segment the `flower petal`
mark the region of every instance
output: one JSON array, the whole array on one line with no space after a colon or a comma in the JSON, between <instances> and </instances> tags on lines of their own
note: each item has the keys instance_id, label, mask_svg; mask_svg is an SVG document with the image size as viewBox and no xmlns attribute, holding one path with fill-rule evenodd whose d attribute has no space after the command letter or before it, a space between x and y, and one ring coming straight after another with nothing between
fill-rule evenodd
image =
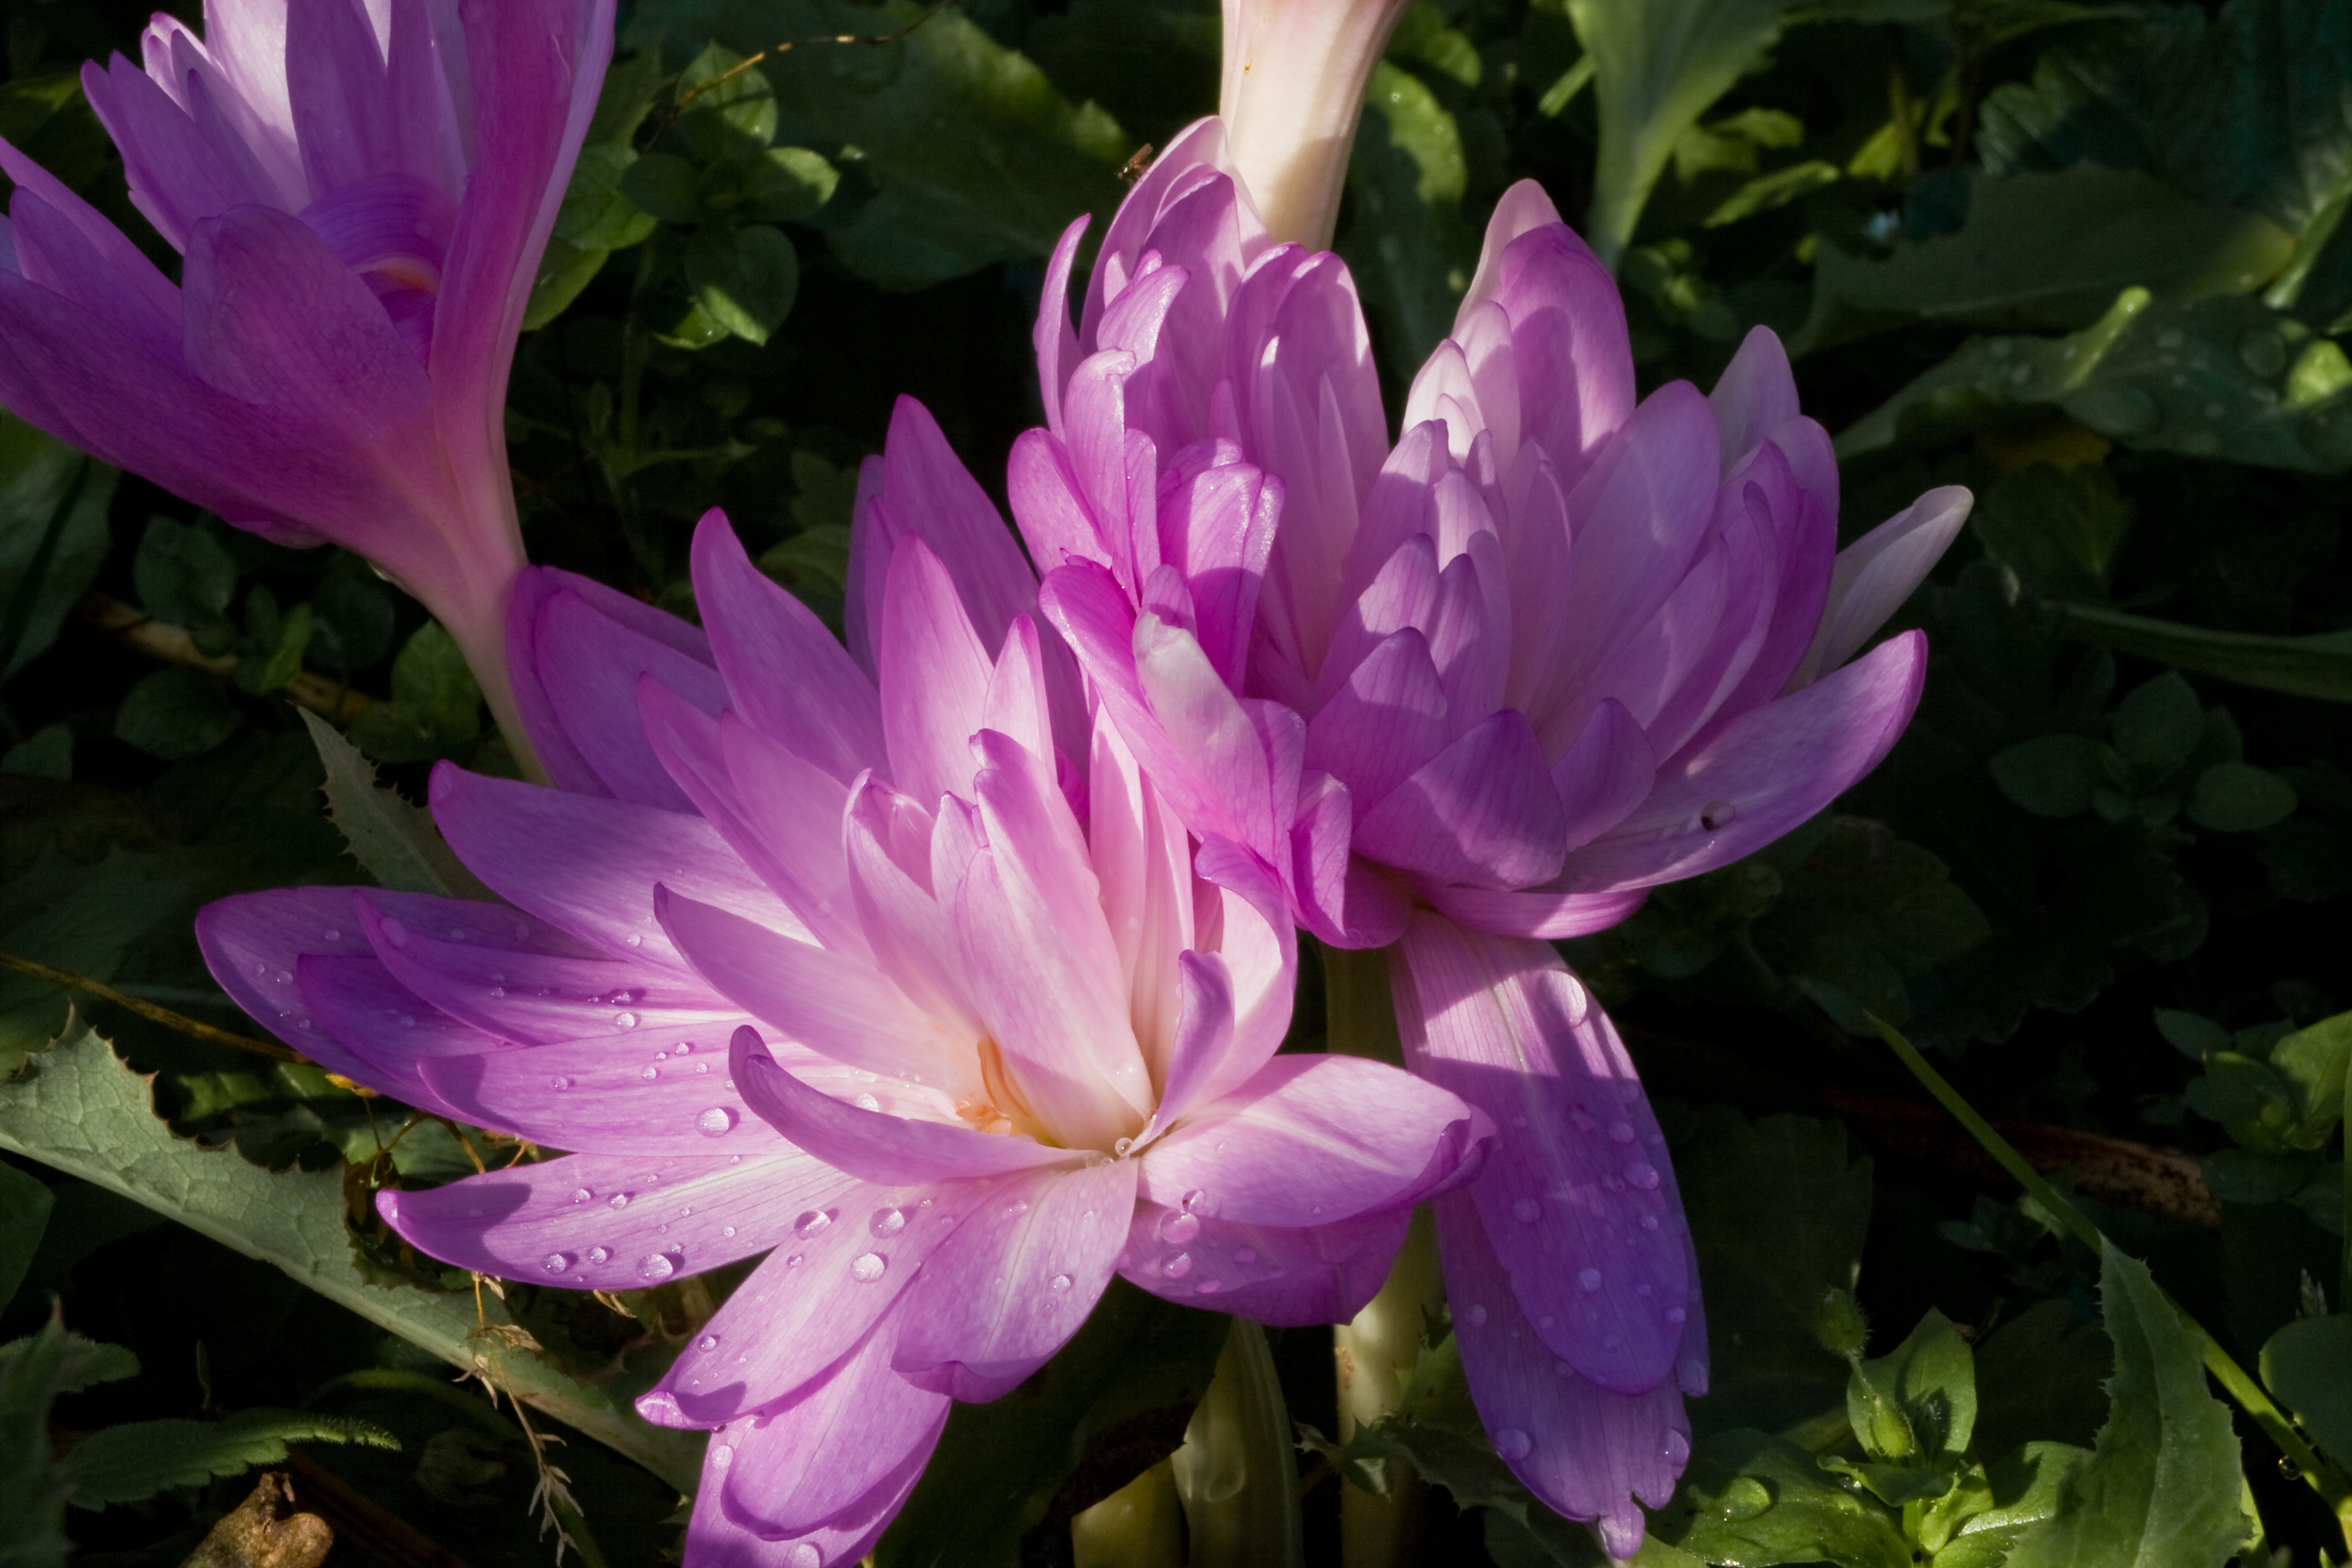
<instances>
[{"instance_id":1,"label":"flower petal","mask_svg":"<svg viewBox=\"0 0 2352 1568\"><path fill-rule=\"evenodd\" d=\"M236 895L207 904L194 918L194 933L208 969L233 1001L289 1045L313 1059L316 1026L295 984L294 968L304 954L366 958L373 956L354 905L355 888L299 888Z\"/></svg>"},{"instance_id":2,"label":"flower petal","mask_svg":"<svg viewBox=\"0 0 2352 1568\"><path fill-rule=\"evenodd\" d=\"M1543 882L1559 871L1567 828L1559 797L1533 731L1516 709L1499 710L1447 747L1359 816L1353 835L1358 853L1420 873L1432 882L1508 889Z\"/></svg>"},{"instance_id":3,"label":"flower petal","mask_svg":"<svg viewBox=\"0 0 2352 1568\"><path fill-rule=\"evenodd\" d=\"M1966 488L1953 486L1929 490L1904 510L1837 555L1817 637L1791 679L1800 687L1843 665L1904 602L1940 558L1969 515L1974 497Z\"/></svg>"},{"instance_id":4,"label":"flower petal","mask_svg":"<svg viewBox=\"0 0 2352 1568\"><path fill-rule=\"evenodd\" d=\"M789 1148L778 1132L748 1108L730 1084L723 1031L671 1028L582 1038L520 1050L430 1058L418 1064L424 1081L464 1121L499 1129L545 1147L615 1155L772 1155Z\"/></svg>"},{"instance_id":5,"label":"flower petal","mask_svg":"<svg viewBox=\"0 0 2352 1568\"><path fill-rule=\"evenodd\" d=\"M1011 1390L1038 1368L1078 1330L1108 1285L1127 1235L1136 1202L1137 1162L1119 1159L1076 1170L1039 1170L998 1179L976 1209L929 1258L904 1303L893 1364L912 1381L971 1402L989 1401Z\"/></svg>"},{"instance_id":6,"label":"flower petal","mask_svg":"<svg viewBox=\"0 0 2352 1568\"><path fill-rule=\"evenodd\" d=\"M1139 1201L1118 1269L1129 1281L1167 1300L1223 1311L1274 1326L1304 1326L1349 1321L1378 1292L1407 1233L1410 1207L1302 1229L1252 1226Z\"/></svg>"},{"instance_id":7,"label":"flower petal","mask_svg":"<svg viewBox=\"0 0 2352 1568\"><path fill-rule=\"evenodd\" d=\"M987 650L970 622L945 565L922 539L907 540L890 558L880 617L881 634L877 649L882 714L893 785L931 809L944 793L966 794L972 771L968 742L982 727L992 666Z\"/></svg>"},{"instance_id":8,"label":"flower petal","mask_svg":"<svg viewBox=\"0 0 2352 1568\"><path fill-rule=\"evenodd\" d=\"M577 593L561 591L541 596L531 628L531 662L548 710L578 756L594 773L605 795L683 814L694 808L656 756L637 712L636 688L646 674L705 714L716 714L728 704L727 689L710 664L614 620Z\"/></svg>"}]
</instances>

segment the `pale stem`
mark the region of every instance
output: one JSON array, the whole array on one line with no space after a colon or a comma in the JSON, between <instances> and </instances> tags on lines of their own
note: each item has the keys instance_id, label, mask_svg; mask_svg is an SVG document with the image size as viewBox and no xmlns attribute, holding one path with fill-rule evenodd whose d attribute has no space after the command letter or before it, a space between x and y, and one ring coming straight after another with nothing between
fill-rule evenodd
<instances>
[{"instance_id":1,"label":"pale stem","mask_svg":"<svg viewBox=\"0 0 2352 1568\"><path fill-rule=\"evenodd\" d=\"M1191 1568L1302 1568L1304 1551L1296 1453L1291 1424L1265 1332L1257 1324L1235 1318L1207 1392L1192 1415L1184 1444L1170 1461L1189 1531Z\"/></svg>"},{"instance_id":2,"label":"pale stem","mask_svg":"<svg viewBox=\"0 0 2352 1568\"><path fill-rule=\"evenodd\" d=\"M1425 1206L1416 1212L1408 1237L1380 1291L1350 1323L1334 1328L1339 1440L1398 1410L1405 1383L1417 1365L1428 1321L1443 1307L1444 1292L1432 1215ZM1389 977L1389 954L1384 951L1346 951L1321 949L1326 982L1328 1049L1403 1066ZM1406 1467L1393 1461L1389 1466L1387 1496L1379 1496L1349 1485L1340 1492L1341 1557L1346 1568L1389 1568L1415 1560L1423 1482Z\"/></svg>"},{"instance_id":3,"label":"pale stem","mask_svg":"<svg viewBox=\"0 0 2352 1568\"><path fill-rule=\"evenodd\" d=\"M1123 1488L1076 1515L1070 1521L1074 1568L1186 1568L1187 1555L1183 1510L1171 1457L1149 1468Z\"/></svg>"},{"instance_id":4,"label":"pale stem","mask_svg":"<svg viewBox=\"0 0 2352 1568\"><path fill-rule=\"evenodd\" d=\"M461 606L426 601L426 606L442 623L467 661L494 719L524 778L535 784L548 784L550 779L530 740L515 699L506 638L506 610L515 577L510 575L476 603Z\"/></svg>"}]
</instances>

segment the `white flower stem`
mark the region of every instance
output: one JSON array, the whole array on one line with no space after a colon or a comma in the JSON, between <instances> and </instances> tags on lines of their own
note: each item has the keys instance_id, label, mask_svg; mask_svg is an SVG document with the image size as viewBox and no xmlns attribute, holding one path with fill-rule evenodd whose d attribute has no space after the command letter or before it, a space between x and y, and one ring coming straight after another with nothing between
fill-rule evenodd
<instances>
[{"instance_id":1,"label":"white flower stem","mask_svg":"<svg viewBox=\"0 0 2352 1568\"><path fill-rule=\"evenodd\" d=\"M1190 1535L1189 1568L1302 1568L1304 1550L1295 1446L1290 1421L1265 1332L1256 1323L1235 1319L1211 1383L1171 1464Z\"/></svg>"}]
</instances>

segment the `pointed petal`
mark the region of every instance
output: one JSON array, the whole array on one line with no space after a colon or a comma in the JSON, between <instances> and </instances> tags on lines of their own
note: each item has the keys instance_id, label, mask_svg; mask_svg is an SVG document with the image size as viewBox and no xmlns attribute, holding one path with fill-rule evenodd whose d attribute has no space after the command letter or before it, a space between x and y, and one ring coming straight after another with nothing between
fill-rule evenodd
<instances>
[{"instance_id":1,"label":"pointed petal","mask_svg":"<svg viewBox=\"0 0 2352 1568\"><path fill-rule=\"evenodd\" d=\"M1560 800L1533 731L1517 710L1499 710L1445 749L1359 816L1353 842L1360 854L1420 873L1432 881L1507 889L1542 882L1557 873L1566 843Z\"/></svg>"},{"instance_id":2,"label":"pointed petal","mask_svg":"<svg viewBox=\"0 0 2352 1568\"><path fill-rule=\"evenodd\" d=\"M614 1155L774 1155L790 1146L729 1087L724 1043L729 1030L671 1030L652 1034L634 1031L520 1050L428 1058L419 1064L423 1079L462 1120L510 1133L544 1147Z\"/></svg>"},{"instance_id":3,"label":"pointed petal","mask_svg":"<svg viewBox=\"0 0 2352 1568\"><path fill-rule=\"evenodd\" d=\"M1841 667L1904 602L1941 557L1969 515L1974 497L1966 488L1952 486L1928 491L1909 507L1837 555L1819 631L1790 684L1801 686Z\"/></svg>"},{"instance_id":4,"label":"pointed petal","mask_svg":"<svg viewBox=\"0 0 2352 1568\"><path fill-rule=\"evenodd\" d=\"M1596 933L1623 922L1647 899L1647 887L1590 894L1564 891L1564 879L1558 879L1545 889L1511 891L1449 885L1426 889L1426 897L1432 907L1467 930L1496 935L1528 937L1556 941Z\"/></svg>"},{"instance_id":5,"label":"pointed petal","mask_svg":"<svg viewBox=\"0 0 2352 1568\"><path fill-rule=\"evenodd\" d=\"M432 1114L456 1116L420 1075L422 1063L436 1057L505 1051L517 1048L432 1007L403 986L374 958L305 955L295 963L296 986L320 1037L308 1054L322 1067Z\"/></svg>"},{"instance_id":6,"label":"pointed petal","mask_svg":"<svg viewBox=\"0 0 2352 1568\"><path fill-rule=\"evenodd\" d=\"M1623 1394L1640 1393L1671 1377L1691 1289L1679 1210L1664 1142L1614 1031L1549 945L1465 933L1437 916L1423 916L1409 930L1391 981L1409 1065L1488 1114L1498 1131L1483 1175L1470 1190L1482 1223L1508 1268L1517 1300L1547 1345L1586 1377Z\"/></svg>"},{"instance_id":7,"label":"pointed petal","mask_svg":"<svg viewBox=\"0 0 2352 1568\"><path fill-rule=\"evenodd\" d=\"M694 805L657 759L638 713L637 686L647 675L705 714L716 714L728 704L726 687L709 665L613 621L573 593L558 593L542 597L532 628L532 660L549 708L574 750L614 797L677 812L691 812Z\"/></svg>"},{"instance_id":8,"label":"pointed petal","mask_svg":"<svg viewBox=\"0 0 2352 1568\"><path fill-rule=\"evenodd\" d=\"M877 1327L855 1353L824 1380L714 1438L735 1450L718 1486L728 1520L766 1541L801 1538L870 1512L874 1498L899 1496L920 1473L946 1423L950 1400L915 1387L890 1368L894 1324Z\"/></svg>"},{"instance_id":9,"label":"pointed petal","mask_svg":"<svg viewBox=\"0 0 2352 1568\"><path fill-rule=\"evenodd\" d=\"M1656 769L1654 754L1641 727L1619 701L1606 698L1551 773L1567 822L1565 840L1570 850L1583 845L1624 819L1651 790Z\"/></svg>"},{"instance_id":10,"label":"pointed petal","mask_svg":"<svg viewBox=\"0 0 2352 1568\"><path fill-rule=\"evenodd\" d=\"M237 895L209 903L195 916L194 934L208 969L222 987L247 1014L294 1048L313 1058L316 1026L295 984L295 965L304 954L361 958L373 957L354 905L355 888L301 888Z\"/></svg>"},{"instance_id":11,"label":"pointed petal","mask_svg":"<svg viewBox=\"0 0 2352 1568\"><path fill-rule=\"evenodd\" d=\"M1118 1271L1129 1281L1164 1299L1229 1313L1269 1325L1301 1326L1348 1321L1377 1293L1410 1226L1411 1209L1403 1208L1304 1229L1267 1227L1201 1215L1144 1201L1139 1203Z\"/></svg>"},{"instance_id":12,"label":"pointed petal","mask_svg":"<svg viewBox=\"0 0 2352 1568\"><path fill-rule=\"evenodd\" d=\"M972 773L968 741L982 726L992 668L988 652L968 619L944 563L919 538L902 542L891 558L883 609L879 664L883 724L894 786L930 808L944 793L966 794Z\"/></svg>"},{"instance_id":13,"label":"pointed petal","mask_svg":"<svg viewBox=\"0 0 2352 1568\"><path fill-rule=\"evenodd\" d=\"M1771 329L1760 325L1751 329L1707 397L1719 434L1722 460L1727 472L1735 468L1769 436L1801 412L1786 351Z\"/></svg>"},{"instance_id":14,"label":"pointed petal","mask_svg":"<svg viewBox=\"0 0 2352 1568\"><path fill-rule=\"evenodd\" d=\"M1108 1285L1129 1230L1136 1201L1137 1162L1119 1159L1084 1169L1038 1170L998 1180L989 1196L929 1258L905 1303L893 1364L912 1381L969 1401L987 1401L1010 1391L1041 1365L1081 1326Z\"/></svg>"}]
</instances>

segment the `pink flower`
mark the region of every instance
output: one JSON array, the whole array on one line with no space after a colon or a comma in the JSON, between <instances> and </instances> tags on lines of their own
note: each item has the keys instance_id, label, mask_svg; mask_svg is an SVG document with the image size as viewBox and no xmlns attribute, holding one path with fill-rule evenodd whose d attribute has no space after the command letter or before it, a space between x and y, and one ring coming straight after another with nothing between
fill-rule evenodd
<instances>
[{"instance_id":1,"label":"pink flower","mask_svg":"<svg viewBox=\"0 0 2352 1568\"><path fill-rule=\"evenodd\" d=\"M864 599L847 652L796 602L756 572L718 513L704 520L692 561L704 631L552 570L527 574L514 612L519 686L560 790L439 770L433 805L452 847L511 907L350 889L306 889L231 900L205 910L198 932L215 975L257 1017L314 1059L418 1106L574 1153L427 1191L383 1194L378 1211L421 1249L466 1268L583 1289L631 1287L769 1253L639 1407L653 1421L713 1430L688 1563L852 1563L870 1547L918 1479L952 1398L992 1400L1027 1378L1080 1325L1115 1272L1160 1295L1284 1324L1345 1318L1378 1289L1416 1203L1468 1179L1492 1131L1446 1090L1352 1057L1278 1056L1296 979L1295 935L1273 879L1237 850L1191 852L1185 834L1111 728L1055 709L1048 641L1023 605L1027 571L1009 534L920 408L906 404L872 472L856 541ZM1087 747L1076 759L1055 745L1058 720Z\"/></svg>"},{"instance_id":2,"label":"pink flower","mask_svg":"<svg viewBox=\"0 0 2352 1568\"><path fill-rule=\"evenodd\" d=\"M1966 491L1935 490L1844 552L1836 552L1837 473L1826 434L1802 415L1777 339L1753 331L1710 396L1678 382L1637 403L1622 304L1607 275L1531 183L1503 198L1455 326L1413 382L1401 440L1391 446L1354 289L1338 258L1272 242L1205 121L1162 155L1112 222L1074 332L1061 306L1078 227L1057 253L1036 338L1048 424L1015 446L1013 510L1045 575L1042 600L1139 758L1196 833L1244 846L1276 868L1299 922L1339 947L1402 946L1392 975L1410 1064L1489 1113L1502 1132L1484 1178L1441 1208L1457 1328L1471 1299L1507 1357L1470 1321L1464 1353L1500 1451L1554 1509L1602 1521L1612 1550L1640 1539L1628 1492L1662 1502L1687 1447L1671 1384L1702 1392L1706 1368L1695 1280L1664 1147L1614 1033L1543 940L1597 931L1626 917L1653 886L1727 865L1810 818L1884 757L1916 705L1926 648L1911 632L1847 663L1931 566L1967 515ZM1550 1355L1576 1380L1585 1415L1505 1421L1495 1407L1528 1396L1503 1367Z\"/></svg>"},{"instance_id":3,"label":"pink flower","mask_svg":"<svg viewBox=\"0 0 2352 1568\"><path fill-rule=\"evenodd\" d=\"M1407 0L1224 0L1219 119L1227 129L1229 156L1274 236L1319 248L1331 243L1344 177L1367 85Z\"/></svg>"},{"instance_id":4,"label":"pink flower","mask_svg":"<svg viewBox=\"0 0 2352 1568\"><path fill-rule=\"evenodd\" d=\"M177 289L112 225L15 149L0 142L0 167L15 183L0 268L0 402L53 434L284 543L339 542L370 558L423 601L461 645L508 733L516 740L501 635L506 596L524 561L504 453L503 412L509 367L534 272L592 112L612 45L613 0L210 0L205 38L159 15L143 37L144 72L121 57L83 68L87 97L123 154L132 200L186 261Z\"/></svg>"}]
</instances>

